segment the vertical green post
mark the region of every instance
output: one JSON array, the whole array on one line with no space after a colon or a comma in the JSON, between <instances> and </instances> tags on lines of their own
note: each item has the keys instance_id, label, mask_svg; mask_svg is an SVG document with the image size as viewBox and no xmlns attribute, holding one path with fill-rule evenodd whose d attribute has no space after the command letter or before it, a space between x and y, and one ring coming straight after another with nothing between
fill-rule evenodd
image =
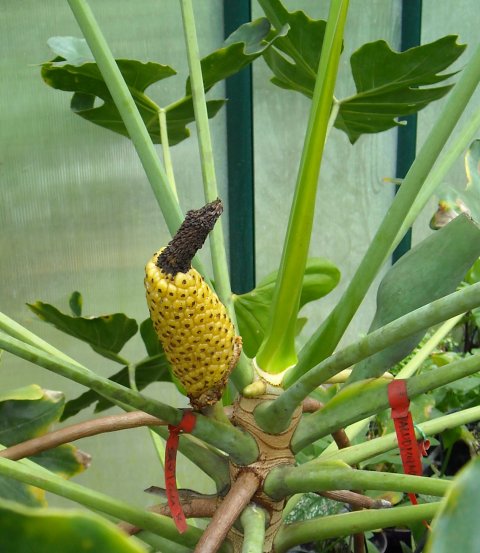
<instances>
[{"instance_id":1,"label":"vertical green post","mask_svg":"<svg viewBox=\"0 0 480 553\"><path fill-rule=\"evenodd\" d=\"M230 270L232 290L238 294L251 290L255 285L255 249L254 204L253 145L253 110L251 65L226 80L227 114L228 195L229 213L229 232ZM224 0L224 34L226 38L241 25L251 20L251 0Z\"/></svg>"},{"instance_id":2,"label":"vertical green post","mask_svg":"<svg viewBox=\"0 0 480 553\"><path fill-rule=\"evenodd\" d=\"M404 178L415 158L416 154L417 122L417 114L411 115L399 119L407 124L398 127L396 162L396 177L400 179ZM404 51L413 47L420 45L421 39L422 0L403 0L402 5L401 34L401 50ZM411 248L411 229L409 229L400 242L392 254L392 262L393 264ZM398 185L396 191L398 191Z\"/></svg>"}]
</instances>

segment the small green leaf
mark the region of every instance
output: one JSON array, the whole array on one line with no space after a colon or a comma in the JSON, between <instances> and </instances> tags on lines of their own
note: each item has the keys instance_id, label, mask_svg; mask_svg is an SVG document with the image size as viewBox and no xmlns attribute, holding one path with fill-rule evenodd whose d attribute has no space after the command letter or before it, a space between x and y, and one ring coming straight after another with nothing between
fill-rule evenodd
<instances>
[{"instance_id":1,"label":"small green leaf","mask_svg":"<svg viewBox=\"0 0 480 553\"><path fill-rule=\"evenodd\" d=\"M85 469L89 467L91 461L91 457L74 446L70 444L64 444L55 448L44 451L34 456L30 457L31 460L49 470L67 479L82 473Z\"/></svg>"},{"instance_id":2,"label":"small green leaf","mask_svg":"<svg viewBox=\"0 0 480 553\"><path fill-rule=\"evenodd\" d=\"M24 553L28 552L43 553L105 553L109 552L122 553L147 553L138 541L134 541L113 524L96 514L78 510L36 509L21 506L15 503L1 500L0 505L0 551L11 553Z\"/></svg>"},{"instance_id":3,"label":"small green leaf","mask_svg":"<svg viewBox=\"0 0 480 553\"><path fill-rule=\"evenodd\" d=\"M125 314L119 313L97 317L88 318L65 315L52 305L38 301L33 304L27 304L30 309L41 319L52 324L59 330L89 344L93 350L109 359L119 362L117 355L125 344L129 340L137 333L138 326L135 320L128 318Z\"/></svg>"},{"instance_id":4,"label":"small green leaf","mask_svg":"<svg viewBox=\"0 0 480 553\"><path fill-rule=\"evenodd\" d=\"M254 357L263 340L264 334L268 325L270 305L272 301L277 274L275 270L261 281L253 291L240 295L234 295L234 305L240 333L242 337L244 351L250 357ZM326 295L337 285L340 279L340 272L332 263L325 259L319 258L311 258L307 261L300 302L301 307Z\"/></svg>"},{"instance_id":5,"label":"small green leaf","mask_svg":"<svg viewBox=\"0 0 480 553\"><path fill-rule=\"evenodd\" d=\"M92 61L86 61L85 53L87 48L85 40L72 37L55 37L48 42L54 41L54 52L60 55L54 59L41 65L41 75L46 84L56 89L73 92L71 107L74 112L86 119L128 137L128 132L115 105L96 63ZM159 143L160 139L158 114L159 106L145 94L146 88L159 81L177 74L173 68L153 62L142 62L137 60L117 59L116 62L122 74L144 122L154 142ZM167 119L170 143L174 144L185 138L189 133L185 126L188 121L183 120L183 124L171 115Z\"/></svg>"},{"instance_id":6,"label":"small green leaf","mask_svg":"<svg viewBox=\"0 0 480 553\"><path fill-rule=\"evenodd\" d=\"M45 390L35 385L20 389L4 392L0 401L0 443L8 447L27 440L44 435L54 423L58 422L63 410L65 401L62 393ZM89 464L91 458L73 446L66 444L31 457L38 464L66 478L73 476L83 471ZM44 491L3 476L0 479L0 497L16 501L25 505L34 506L42 506L46 504Z\"/></svg>"},{"instance_id":7,"label":"small green leaf","mask_svg":"<svg viewBox=\"0 0 480 553\"><path fill-rule=\"evenodd\" d=\"M440 509L432 525L432 531L427 542L426 553L450 553L455 550L464 553L478 553L480 545L480 528L479 524L480 502L480 495L478 491L478 483L480 479L480 457L472 461L457 475L452 486L447 493Z\"/></svg>"},{"instance_id":8,"label":"small green leaf","mask_svg":"<svg viewBox=\"0 0 480 553\"><path fill-rule=\"evenodd\" d=\"M202 73L205 91L209 90L217 83L238 72L258 57L264 53L277 38L275 35L272 40L268 41L266 39L270 31L270 24L266 18L260 18L241 26L225 40L224 45L201 60ZM186 85L186 95L189 96L191 92L190 78L188 78Z\"/></svg>"},{"instance_id":9,"label":"small green leaf","mask_svg":"<svg viewBox=\"0 0 480 553\"><path fill-rule=\"evenodd\" d=\"M459 189L457 184L445 187L438 201L438 207L430 222L430 228L437 230L462 213L466 213L476 220L480 221L480 140L474 140L465 154L464 160L466 176L466 183L464 189ZM468 280L468 275L466 281L471 284Z\"/></svg>"},{"instance_id":10,"label":"small green leaf","mask_svg":"<svg viewBox=\"0 0 480 553\"><path fill-rule=\"evenodd\" d=\"M71 109L80 116L98 125L128 137L128 132L99 70L95 62L91 61L91 55L84 40L71 37L55 37L48 42L57 56L54 60L42 64L41 74L46 84L54 88L74 93L71 100ZM207 56L201 61L206 91L218 82L239 71L269 48L271 41L264 41L270 30L268 22L264 18L244 25L228 38L224 46ZM144 92L148 87L157 82L177 74L173 68L153 62L141 62L137 60L117 59L116 62L123 76L153 142L160 143L159 113L160 107ZM172 146L191 136L187 125L195 120L189 82L187 79L185 97L165 106L169 142ZM213 117L225 103L225 99L207 100L207 111L209 118Z\"/></svg>"},{"instance_id":11,"label":"small green leaf","mask_svg":"<svg viewBox=\"0 0 480 553\"><path fill-rule=\"evenodd\" d=\"M7 399L0 402L0 444L8 446L42 435L49 430L50 426L59 419L64 407L65 399L63 393L46 390L42 390L42 395L33 399Z\"/></svg>"},{"instance_id":12,"label":"small green leaf","mask_svg":"<svg viewBox=\"0 0 480 553\"><path fill-rule=\"evenodd\" d=\"M149 318L140 323L140 334L145 345L146 350L149 356L152 357L163 353L163 348L152 323L151 318Z\"/></svg>"},{"instance_id":13,"label":"small green leaf","mask_svg":"<svg viewBox=\"0 0 480 553\"><path fill-rule=\"evenodd\" d=\"M467 271L480 254L480 228L463 214L444 227L429 236L406 254L387 272L378 289L377 298L377 309L369 331L375 330L405 314L455 291ZM426 333L422 332L411 336L357 364L352 373L350 381L378 376L409 354Z\"/></svg>"},{"instance_id":14,"label":"small green leaf","mask_svg":"<svg viewBox=\"0 0 480 553\"><path fill-rule=\"evenodd\" d=\"M351 68L357 91L355 95L340 101L340 108L334 125L345 132L353 144L362 134L380 132L399 125L395 118L418 112L430 103L443 97L452 86L420 88L442 82L453 74L438 75L447 68L462 54L467 46L456 44L457 36L446 36L434 42L413 48L401 53L394 52L385 41L381 40L366 44L357 50L351 57Z\"/></svg>"},{"instance_id":15,"label":"small green leaf","mask_svg":"<svg viewBox=\"0 0 480 553\"><path fill-rule=\"evenodd\" d=\"M298 91L310 98L313 96L313 91L320 58L326 25L326 20L314 20L308 17L303 11L289 12L281 9L281 23L286 26L287 32L285 36L281 36L275 41L274 46L263 53L263 57L273 73L272 83L282 88ZM270 4L280 4L276 2L267 2ZM278 11L278 5L274 8Z\"/></svg>"},{"instance_id":16,"label":"small green leaf","mask_svg":"<svg viewBox=\"0 0 480 553\"><path fill-rule=\"evenodd\" d=\"M462 357L458 352L449 351L445 352L436 353L436 352L432 353L430 357L434 364L438 367L446 365L452 362L459 361Z\"/></svg>"},{"instance_id":17,"label":"small green leaf","mask_svg":"<svg viewBox=\"0 0 480 553\"><path fill-rule=\"evenodd\" d=\"M56 36L48 39L47 43L51 50L58 56L64 59L66 63L77 65L95 60L85 39L81 38Z\"/></svg>"},{"instance_id":18,"label":"small green leaf","mask_svg":"<svg viewBox=\"0 0 480 553\"><path fill-rule=\"evenodd\" d=\"M77 317L81 317L82 311L83 299L81 293L77 291L74 291L71 295L69 299L69 305L73 315Z\"/></svg>"},{"instance_id":19,"label":"small green leaf","mask_svg":"<svg viewBox=\"0 0 480 553\"><path fill-rule=\"evenodd\" d=\"M20 504L31 507L45 507L47 504L44 491L40 489L5 476L0 475L0 498L6 500L14 501Z\"/></svg>"},{"instance_id":20,"label":"small green leaf","mask_svg":"<svg viewBox=\"0 0 480 553\"><path fill-rule=\"evenodd\" d=\"M470 269L469 270L465 278L465 281L469 284L474 284L478 282L480 282L480 259L477 259Z\"/></svg>"},{"instance_id":21,"label":"small green leaf","mask_svg":"<svg viewBox=\"0 0 480 553\"><path fill-rule=\"evenodd\" d=\"M8 400L33 400L40 399L44 397L44 390L39 386L34 384L12 390L5 390L0 392L0 403Z\"/></svg>"},{"instance_id":22,"label":"small green leaf","mask_svg":"<svg viewBox=\"0 0 480 553\"><path fill-rule=\"evenodd\" d=\"M195 120L192 98L188 96L179 101L172 104L166 108L167 127L170 145L172 146L189 137L191 132L186 126ZM206 104L208 117L213 118L225 103L224 99L207 100ZM160 143L160 132L158 118L152 124L150 132L154 134L152 138L155 143Z\"/></svg>"}]
</instances>

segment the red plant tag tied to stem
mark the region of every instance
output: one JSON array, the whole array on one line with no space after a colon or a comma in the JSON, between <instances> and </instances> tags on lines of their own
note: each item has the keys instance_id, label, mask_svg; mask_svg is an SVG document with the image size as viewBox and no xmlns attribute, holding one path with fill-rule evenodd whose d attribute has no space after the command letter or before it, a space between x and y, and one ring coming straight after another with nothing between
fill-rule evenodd
<instances>
[{"instance_id":1,"label":"red plant tag tied to stem","mask_svg":"<svg viewBox=\"0 0 480 553\"><path fill-rule=\"evenodd\" d=\"M420 444L416 440L415 432L411 414L409 410L410 401L407 392L406 380L396 379L391 382L388 387L388 397L391 408L391 418L393 419L403 466L405 474L422 476L422 470L421 455L426 456L429 444L428 440L422 440ZM417 499L414 493L407 494L412 504L417 505Z\"/></svg>"},{"instance_id":2,"label":"red plant tag tied to stem","mask_svg":"<svg viewBox=\"0 0 480 553\"><path fill-rule=\"evenodd\" d=\"M167 499L171 514L179 533L184 533L187 529L187 525L185 517L179 498L176 482L176 459L180 432L190 432L194 429L196 422L196 416L190 411L185 411L182 419L179 425L175 426L171 425L168 426L169 434L166 444L165 465L165 483Z\"/></svg>"}]
</instances>

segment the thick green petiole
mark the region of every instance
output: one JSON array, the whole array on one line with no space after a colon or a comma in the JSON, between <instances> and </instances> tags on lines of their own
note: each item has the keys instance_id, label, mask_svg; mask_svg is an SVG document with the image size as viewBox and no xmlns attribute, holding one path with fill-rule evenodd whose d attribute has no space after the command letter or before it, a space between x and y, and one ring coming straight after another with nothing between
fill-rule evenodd
<instances>
[{"instance_id":1,"label":"thick green petiole","mask_svg":"<svg viewBox=\"0 0 480 553\"><path fill-rule=\"evenodd\" d=\"M88 369L77 364L71 363L0 332L0 348L60 375L84 385L110 400L123 403L157 417L173 425L178 425L182 417L182 411L153 399L147 397L108 379L97 375ZM208 418L196 413L196 424L192 434L228 453L240 464L247 464L255 460L258 454L258 449L253 437L233 427Z\"/></svg>"},{"instance_id":2,"label":"thick green petiole","mask_svg":"<svg viewBox=\"0 0 480 553\"><path fill-rule=\"evenodd\" d=\"M182 17L185 40L187 48L187 56L190 73L190 80L200 154L205 200L212 203L218 196L218 191L212 146L201 66L194 18L193 7L191 0L181 0ZM223 229L221 224L217 224L210 233L209 238L216 292L226 307L235 326L238 330L231 290ZM253 371L249 362L245 355L242 355L232 375L232 379L237 389L241 390L253 380Z\"/></svg>"},{"instance_id":3,"label":"thick green petiole","mask_svg":"<svg viewBox=\"0 0 480 553\"><path fill-rule=\"evenodd\" d=\"M276 553L285 553L294 546L303 543L325 540L331 538L348 536L355 533L395 526L407 526L413 523L433 519L442 503L436 502L421 505L402 507L374 511L366 510L337 515L315 518L310 520L282 526L274 539L274 549Z\"/></svg>"},{"instance_id":4,"label":"thick green petiole","mask_svg":"<svg viewBox=\"0 0 480 553\"><path fill-rule=\"evenodd\" d=\"M435 332L431 337L415 354L406 365L405 364L395 378L404 379L413 376L419 369L421 365L438 345L463 317L463 314L445 321ZM373 416L366 419L361 420L345 428L346 435L351 442L361 434L365 432ZM321 454L327 456L338 450L337 444L333 441Z\"/></svg>"},{"instance_id":5,"label":"thick green petiole","mask_svg":"<svg viewBox=\"0 0 480 553\"><path fill-rule=\"evenodd\" d=\"M265 479L264 492L277 501L295 493L315 492L330 490L349 490L362 489L396 491L412 493L419 493L438 496L443 496L451 486L451 481L418 476L362 470L358 470L340 466L341 464L318 461L314 460L299 466L286 466L274 468Z\"/></svg>"},{"instance_id":6,"label":"thick green petiole","mask_svg":"<svg viewBox=\"0 0 480 553\"><path fill-rule=\"evenodd\" d=\"M257 363L260 369L269 373L279 373L296 363L295 340L298 310L305 266L308 253L315 209L315 201L322 157L332 105L332 101L342 44L343 33L348 7L348 0L332 0L324 38L307 130L281 261L269 318L269 324L264 341L257 355Z\"/></svg>"},{"instance_id":7,"label":"thick green petiole","mask_svg":"<svg viewBox=\"0 0 480 553\"><path fill-rule=\"evenodd\" d=\"M355 465L365 461L375 456L397 448L399 443L395 432L377 438L339 450L331 452L324 451L319 458L323 461L328 461L337 460L342 461L350 465ZM448 429L455 428L480 420L480 406L463 410L428 421L416 425L417 439L422 438L418 429L428 436L432 436L439 434Z\"/></svg>"},{"instance_id":8,"label":"thick green petiole","mask_svg":"<svg viewBox=\"0 0 480 553\"><path fill-rule=\"evenodd\" d=\"M156 151L133 99L93 13L85 0L68 0L69 5L86 40L127 129L145 171L170 232L173 236L183 220L183 215L174 193L168 182L168 178L161 164Z\"/></svg>"},{"instance_id":9,"label":"thick green petiole","mask_svg":"<svg viewBox=\"0 0 480 553\"><path fill-rule=\"evenodd\" d=\"M320 411L305 418L301 421L292 439L292 450L298 451L321 437L389 407L387 387L388 383L384 381L372 380L358 382L346 387ZM480 355L475 355L462 360L413 377L407 380L407 389L408 397L412 398L479 371L480 367Z\"/></svg>"},{"instance_id":10,"label":"thick green petiole","mask_svg":"<svg viewBox=\"0 0 480 553\"><path fill-rule=\"evenodd\" d=\"M127 521L135 525L158 534L165 538L182 545L187 545L193 548L201 536L202 530L190 526L184 534L180 534L171 518L164 516L147 512L99 492L88 489L76 483L71 482L53 474L33 468L32 466L26 467L21 463L0 457L0 474L5 477L14 479L35 486L71 500L121 520ZM223 550L227 553L228 549L225 545Z\"/></svg>"},{"instance_id":11,"label":"thick green petiole","mask_svg":"<svg viewBox=\"0 0 480 553\"><path fill-rule=\"evenodd\" d=\"M218 191L208 117L202 73L198 46L193 8L191 0L180 0L182 14L183 26L190 76L193 103L199 147L205 198L206 202L212 202L218 198ZM230 303L229 311L234 314L229 279L223 232L221 225L216 225L209 235L216 292L224 304Z\"/></svg>"},{"instance_id":12,"label":"thick green petiole","mask_svg":"<svg viewBox=\"0 0 480 553\"><path fill-rule=\"evenodd\" d=\"M299 354L299 360L291 377L296 379L326 358L334 351L382 265L403 235L405 222L412 210L413 205L417 210L419 204L414 203L419 196L425 202L425 197L421 194L422 188L430 172L477 86L480 80L480 46L478 46L451 93L443 110L411 167L355 274L341 298L329 316L312 336Z\"/></svg>"},{"instance_id":13,"label":"thick green petiole","mask_svg":"<svg viewBox=\"0 0 480 553\"><path fill-rule=\"evenodd\" d=\"M398 341L427 328L477 307L480 303L480 283L473 285L448 295L397 319L364 337L336 353L312 369L295 382L273 402L261 404L255 411L256 419L262 427L269 432L276 433L283 431L287 426L293 412L298 404L320 385L342 370L349 367ZM287 385L290 381L287 374L285 381Z\"/></svg>"}]
</instances>

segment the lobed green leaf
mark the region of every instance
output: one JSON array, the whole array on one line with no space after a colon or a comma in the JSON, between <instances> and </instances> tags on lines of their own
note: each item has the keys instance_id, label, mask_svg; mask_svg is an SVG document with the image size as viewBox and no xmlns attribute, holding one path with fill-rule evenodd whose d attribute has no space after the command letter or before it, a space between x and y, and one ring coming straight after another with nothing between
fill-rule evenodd
<instances>
[{"instance_id":1,"label":"lobed green leaf","mask_svg":"<svg viewBox=\"0 0 480 553\"><path fill-rule=\"evenodd\" d=\"M282 22L288 30L286 35L279 38L274 42L274 47L265 51L263 57L275 76L271 80L273 84L285 89L295 90L311 98L313 93L327 21L321 20L315 20L309 17L302 11L289 12L282 10ZM271 5L278 2L267 2ZM278 11L278 6L274 8Z\"/></svg>"},{"instance_id":2,"label":"lobed green leaf","mask_svg":"<svg viewBox=\"0 0 480 553\"><path fill-rule=\"evenodd\" d=\"M50 427L59 420L66 402L62 393L45 390L36 385L32 385L19 389L3 392L0 398L0 443L8 447L33 438L41 436L49 431ZM76 447L66 444L32 457L35 462L53 472L69 478L83 471L88 465L90 460L89 456L79 451ZM46 504L44 491L4 476L0 476L0 497L16 501L25 505L34 506L42 506Z\"/></svg>"},{"instance_id":3,"label":"lobed green leaf","mask_svg":"<svg viewBox=\"0 0 480 553\"><path fill-rule=\"evenodd\" d=\"M440 99L450 90L451 86L420 88L441 82L449 78L452 74L438 74L452 64L463 52L467 46L456 44L457 37L450 35L428 44L415 47L400 53L393 51L385 41L381 40L366 44L357 50L351 57L351 68L357 93L349 98L340 101L339 111L334 125L347 134L352 144L363 134L380 132L399 125L396 118L418 112L431 102Z\"/></svg>"},{"instance_id":4,"label":"lobed green leaf","mask_svg":"<svg viewBox=\"0 0 480 553\"><path fill-rule=\"evenodd\" d=\"M41 75L46 84L56 89L72 92L71 108L76 114L93 123L128 137L128 132L97 65L84 39L72 37L53 37L47 42L57 57L50 61L42 64ZM278 36L266 40L270 30L270 24L265 18L261 18L241 26L225 41L224 45L201 60L205 89L209 90L217 83L236 73L262 54ZM161 143L159 120L160 106L145 93L146 89L157 82L175 75L176 71L170 66L157 63L126 59L117 59L116 62L151 138L154 143ZM165 107L169 144L173 146L191 135L187 125L195 121L189 78L186 84L186 96ZM209 118L213 118L225 103L225 99L207 100L207 112Z\"/></svg>"},{"instance_id":5,"label":"lobed green leaf","mask_svg":"<svg viewBox=\"0 0 480 553\"><path fill-rule=\"evenodd\" d=\"M50 304L38 301L33 304L27 304L30 309L41 319L52 324L59 330L89 344L93 350L107 358L118 362L118 354L128 340L135 335L138 329L137 322L121 313L88 318L66 315Z\"/></svg>"},{"instance_id":6,"label":"lobed green leaf","mask_svg":"<svg viewBox=\"0 0 480 553\"><path fill-rule=\"evenodd\" d=\"M223 46L202 59L201 62L202 74L205 91L209 90L217 83L238 72L268 50L273 41L277 41L277 37L282 35L275 35L268 40L267 38L271 29L269 21L265 18L260 18L241 26L226 39ZM191 95L190 76L186 83L186 96Z\"/></svg>"}]
</instances>

